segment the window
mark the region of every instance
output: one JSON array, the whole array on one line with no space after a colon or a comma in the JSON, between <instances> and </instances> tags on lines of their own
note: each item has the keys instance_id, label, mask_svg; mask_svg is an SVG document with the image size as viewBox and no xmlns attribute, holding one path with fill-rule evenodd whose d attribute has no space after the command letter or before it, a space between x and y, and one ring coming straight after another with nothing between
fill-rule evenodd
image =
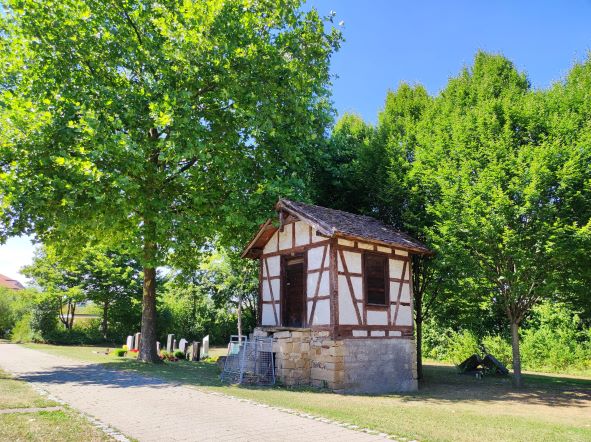
<instances>
[{"instance_id":1,"label":"window","mask_svg":"<svg viewBox=\"0 0 591 442\"><path fill-rule=\"evenodd\" d=\"M388 300L387 287L387 257L380 255L367 253L369 254L365 254L364 265L364 281L366 293L366 300L367 304L380 305L387 305Z\"/></svg>"}]
</instances>

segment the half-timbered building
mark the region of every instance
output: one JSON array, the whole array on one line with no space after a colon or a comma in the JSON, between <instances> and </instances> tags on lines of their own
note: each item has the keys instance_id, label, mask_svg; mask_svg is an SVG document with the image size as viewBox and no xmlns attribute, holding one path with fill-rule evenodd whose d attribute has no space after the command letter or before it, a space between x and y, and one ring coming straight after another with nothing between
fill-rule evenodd
<instances>
[{"instance_id":1,"label":"half-timbered building","mask_svg":"<svg viewBox=\"0 0 591 442\"><path fill-rule=\"evenodd\" d=\"M413 334L413 315L411 273L411 255L431 253L424 245L405 234L373 218L303 203L280 199L275 206L278 216L278 221L269 220L263 224L243 253L243 257L258 259L260 263L259 280L259 325L255 334L275 336L275 355L279 379L288 384L309 384L331 388L338 391L373 392L411 390L416 389L416 364Z\"/></svg>"}]
</instances>

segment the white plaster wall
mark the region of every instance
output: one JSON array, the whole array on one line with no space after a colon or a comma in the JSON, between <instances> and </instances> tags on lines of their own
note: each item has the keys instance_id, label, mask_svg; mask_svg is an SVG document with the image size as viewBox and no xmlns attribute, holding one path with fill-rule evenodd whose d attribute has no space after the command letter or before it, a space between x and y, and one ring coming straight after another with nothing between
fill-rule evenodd
<instances>
[{"instance_id":1,"label":"white plaster wall","mask_svg":"<svg viewBox=\"0 0 591 442\"><path fill-rule=\"evenodd\" d=\"M402 285L401 296L400 300L402 301L400 302L410 302L410 288L409 284L406 284L406 283Z\"/></svg>"},{"instance_id":2,"label":"white plaster wall","mask_svg":"<svg viewBox=\"0 0 591 442\"><path fill-rule=\"evenodd\" d=\"M262 315L261 319L262 325L278 325L275 323L275 319L273 311L273 306L270 304L263 304L262 307ZM276 304L276 308L280 307Z\"/></svg>"},{"instance_id":3,"label":"white plaster wall","mask_svg":"<svg viewBox=\"0 0 591 442\"><path fill-rule=\"evenodd\" d=\"M318 272L316 273L312 273L307 275L307 283L306 296L308 297L312 297L314 296L317 282L318 280L319 274Z\"/></svg>"},{"instance_id":4,"label":"white plaster wall","mask_svg":"<svg viewBox=\"0 0 591 442\"><path fill-rule=\"evenodd\" d=\"M271 296L269 286L269 281L264 279L262 282L262 297L263 301L269 301L271 300Z\"/></svg>"},{"instance_id":5,"label":"white plaster wall","mask_svg":"<svg viewBox=\"0 0 591 442\"><path fill-rule=\"evenodd\" d=\"M344 239L340 238L338 240L338 244L339 244L352 247L354 246L354 241Z\"/></svg>"},{"instance_id":6,"label":"white plaster wall","mask_svg":"<svg viewBox=\"0 0 591 442\"><path fill-rule=\"evenodd\" d=\"M400 284L396 282L390 282L390 293L389 291L390 297L390 301L393 302L397 301L398 293Z\"/></svg>"},{"instance_id":7,"label":"white plaster wall","mask_svg":"<svg viewBox=\"0 0 591 442\"><path fill-rule=\"evenodd\" d=\"M356 299L360 301L363 301L363 279L360 277L355 277L351 276L350 278L352 285L354 293Z\"/></svg>"},{"instance_id":8,"label":"white plaster wall","mask_svg":"<svg viewBox=\"0 0 591 442\"><path fill-rule=\"evenodd\" d=\"M316 304L316 308L314 312L314 318L309 318L309 325L326 325L330 324L330 304L329 300L319 300ZM310 315L312 311L313 302L309 301L307 308Z\"/></svg>"},{"instance_id":9,"label":"white plaster wall","mask_svg":"<svg viewBox=\"0 0 591 442\"><path fill-rule=\"evenodd\" d=\"M284 226L283 231L279 230L279 248L280 250L287 249L292 247L292 235L293 223L292 225L291 223Z\"/></svg>"},{"instance_id":10,"label":"white plaster wall","mask_svg":"<svg viewBox=\"0 0 591 442\"><path fill-rule=\"evenodd\" d=\"M392 278L401 278L402 274L402 270L404 262L399 260L391 259L389 261L389 277Z\"/></svg>"},{"instance_id":11,"label":"white plaster wall","mask_svg":"<svg viewBox=\"0 0 591 442\"><path fill-rule=\"evenodd\" d=\"M391 252L391 248L381 246L377 246L377 250L380 252L386 253L390 254Z\"/></svg>"},{"instance_id":12,"label":"white plaster wall","mask_svg":"<svg viewBox=\"0 0 591 442\"><path fill-rule=\"evenodd\" d=\"M397 249L395 249L395 254L403 256L408 256L408 251Z\"/></svg>"},{"instance_id":13,"label":"white plaster wall","mask_svg":"<svg viewBox=\"0 0 591 442\"><path fill-rule=\"evenodd\" d=\"M309 225L301 221L298 221L294 224L295 228L295 245L300 246L309 244L310 240L309 235Z\"/></svg>"},{"instance_id":14,"label":"white plaster wall","mask_svg":"<svg viewBox=\"0 0 591 442\"><path fill-rule=\"evenodd\" d=\"M399 308L398 314L395 325L407 326L411 326L413 324L411 307L409 306L405 306L401 305Z\"/></svg>"},{"instance_id":15,"label":"white plaster wall","mask_svg":"<svg viewBox=\"0 0 591 442\"><path fill-rule=\"evenodd\" d=\"M385 331L381 330L375 330L371 331L371 336L374 337L381 337L385 336Z\"/></svg>"},{"instance_id":16,"label":"white plaster wall","mask_svg":"<svg viewBox=\"0 0 591 442\"><path fill-rule=\"evenodd\" d=\"M366 330L353 330L352 333L353 336L356 337L367 337L368 333Z\"/></svg>"},{"instance_id":17,"label":"white plaster wall","mask_svg":"<svg viewBox=\"0 0 591 442\"><path fill-rule=\"evenodd\" d=\"M280 256L272 256L274 257L270 257L266 258L270 276L279 276L280 274L280 263L281 259ZM263 276L266 276L265 272ZM262 266L265 268L265 265Z\"/></svg>"},{"instance_id":18,"label":"white plaster wall","mask_svg":"<svg viewBox=\"0 0 591 442\"><path fill-rule=\"evenodd\" d=\"M344 251L343 254L347 267L348 272L353 273L361 273L361 254L356 252ZM339 252L338 257L338 271L344 271L344 267L341 261L341 257Z\"/></svg>"},{"instance_id":19,"label":"white plaster wall","mask_svg":"<svg viewBox=\"0 0 591 442\"><path fill-rule=\"evenodd\" d=\"M325 296L330 295L330 280L328 271L324 271L321 276L319 288L318 293L319 296ZM307 275L307 297L313 297L315 294L316 286L318 282L318 278L320 274L320 272L312 273Z\"/></svg>"},{"instance_id":20,"label":"white plaster wall","mask_svg":"<svg viewBox=\"0 0 591 442\"><path fill-rule=\"evenodd\" d=\"M308 269L311 270L320 268L325 247L330 247L328 246L320 246L309 249L307 253ZM329 253L328 249L325 258L324 267L328 267Z\"/></svg>"},{"instance_id":21,"label":"white plaster wall","mask_svg":"<svg viewBox=\"0 0 591 442\"><path fill-rule=\"evenodd\" d=\"M312 230L312 242L317 242L326 240L327 238L322 236L318 236L317 234L317 231L314 227Z\"/></svg>"},{"instance_id":22,"label":"white plaster wall","mask_svg":"<svg viewBox=\"0 0 591 442\"><path fill-rule=\"evenodd\" d=\"M358 324L357 318L345 276L339 274L338 279L338 291L339 313L339 324L348 325L354 324L354 325Z\"/></svg>"},{"instance_id":23,"label":"white plaster wall","mask_svg":"<svg viewBox=\"0 0 591 442\"><path fill-rule=\"evenodd\" d=\"M380 311L368 310L367 313L367 324L370 325L386 325L388 324L387 317L387 311Z\"/></svg>"},{"instance_id":24,"label":"white plaster wall","mask_svg":"<svg viewBox=\"0 0 591 442\"><path fill-rule=\"evenodd\" d=\"M278 232L275 232L269 240L265 245L263 249L263 254L271 253L276 252L278 251L277 246L277 238Z\"/></svg>"}]
</instances>

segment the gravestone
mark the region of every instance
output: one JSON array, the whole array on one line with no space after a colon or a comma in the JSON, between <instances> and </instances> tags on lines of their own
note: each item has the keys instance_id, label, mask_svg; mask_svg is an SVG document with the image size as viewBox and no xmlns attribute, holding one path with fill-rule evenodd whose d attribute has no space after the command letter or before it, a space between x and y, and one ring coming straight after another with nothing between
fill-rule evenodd
<instances>
[{"instance_id":1,"label":"gravestone","mask_svg":"<svg viewBox=\"0 0 591 442\"><path fill-rule=\"evenodd\" d=\"M140 346L141 336L141 332L140 334L139 332L135 334L134 343L134 344L133 348L139 350Z\"/></svg>"},{"instance_id":2,"label":"gravestone","mask_svg":"<svg viewBox=\"0 0 591 442\"><path fill-rule=\"evenodd\" d=\"M161 347L161 345L159 341L157 341L156 344L156 351L158 355L160 355Z\"/></svg>"},{"instance_id":3,"label":"gravestone","mask_svg":"<svg viewBox=\"0 0 591 442\"><path fill-rule=\"evenodd\" d=\"M173 341L173 351L176 351L178 349L177 345L177 341L175 338Z\"/></svg>"},{"instance_id":4,"label":"gravestone","mask_svg":"<svg viewBox=\"0 0 591 442\"><path fill-rule=\"evenodd\" d=\"M173 346L174 334L168 334L167 341L166 351L170 353L171 352L173 351Z\"/></svg>"},{"instance_id":5,"label":"gravestone","mask_svg":"<svg viewBox=\"0 0 591 442\"><path fill-rule=\"evenodd\" d=\"M130 335L131 336L127 336L126 345L128 350L130 350L134 348L134 337Z\"/></svg>"},{"instance_id":6,"label":"gravestone","mask_svg":"<svg viewBox=\"0 0 591 442\"><path fill-rule=\"evenodd\" d=\"M188 342L186 339L182 338L179 342L179 350L184 353L186 352L186 347Z\"/></svg>"},{"instance_id":7,"label":"gravestone","mask_svg":"<svg viewBox=\"0 0 591 442\"><path fill-rule=\"evenodd\" d=\"M190 361L199 361L200 359L200 351L201 343L197 341L193 341L193 342L189 347L187 354L187 359Z\"/></svg>"},{"instance_id":8,"label":"gravestone","mask_svg":"<svg viewBox=\"0 0 591 442\"><path fill-rule=\"evenodd\" d=\"M201 358L203 359L208 357L209 347L209 335L208 335L203 338L203 339L201 351Z\"/></svg>"}]
</instances>

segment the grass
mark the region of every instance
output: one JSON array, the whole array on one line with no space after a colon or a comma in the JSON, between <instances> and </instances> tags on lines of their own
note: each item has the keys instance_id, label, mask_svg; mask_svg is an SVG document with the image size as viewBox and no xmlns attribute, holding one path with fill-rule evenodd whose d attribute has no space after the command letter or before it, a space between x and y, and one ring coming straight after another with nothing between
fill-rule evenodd
<instances>
[{"instance_id":1,"label":"grass","mask_svg":"<svg viewBox=\"0 0 591 442\"><path fill-rule=\"evenodd\" d=\"M31 441L79 441L84 434L84 441L108 441L113 439L95 427L84 418L67 407L63 407L59 410L44 411L35 409L25 413L10 412L17 408L29 408L33 409L60 406L56 402L46 399L24 382L13 378L6 373L0 370L0 410L7 411L0 414L0 441L20 441L24 440Z\"/></svg>"},{"instance_id":2,"label":"grass","mask_svg":"<svg viewBox=\"0 0 591 442\"><path fill-rule=\"evenodd\" d=\"M209 390L253 400L275 406L290 408L410 439L446 441L466 441L478 438L513 441L541 441L556 440L591 441L591 379L533 374L524 375L526 387L517 391L512 388L510 378L489 377L481 380L458 374L453 367L441 364L425 366L425 379L418 393L374 396L364 395L343 396L324 391L280 387L258 388L221 385L215 363L192 363L184 361L152 365L125 358L118 359L93 353L90 347L65 347L41 345L29 345L29 347L60 355L102 364L108 367L132 371ZM211 354L223 353L225 349L218 349Z\"/></svg>"}]
</instances>

